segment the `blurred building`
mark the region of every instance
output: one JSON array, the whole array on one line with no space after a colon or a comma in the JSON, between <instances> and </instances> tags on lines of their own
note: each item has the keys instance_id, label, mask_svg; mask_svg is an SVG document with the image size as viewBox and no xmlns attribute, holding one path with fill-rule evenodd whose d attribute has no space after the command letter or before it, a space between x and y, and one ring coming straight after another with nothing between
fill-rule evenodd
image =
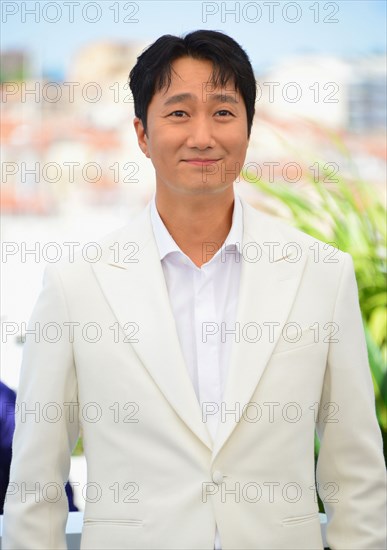
<instances>
[{"instance_id":1,"label":"blurred building","mask_svg":"<svg viewBox=\"0 0 387 550\"><path fill-rule=\"evenodd\" d=\"M386 78L386 56L374 56L360 59L353 69L350 80L348 84L348 108L347 125L348 129L359 133L370 131L385 131L386 127L387 114L386 109L387 104L386 87L387 83Z\"/></svg>"},{"instance_id":2,"label":"blurred building","mask_svg":"<svg viewBox=\"0 0 387 550\"><path fill-rule=\"evenodd\" d=\"M80 115L95 125L108 128L113 128L133 113L133 99L128 84L129 72L136 62L136 58L145 46L138 43L102 41L91 43L79 50L71 65L71 69L66 80L79 84L76 94L77 100L76 107ZM93 100L98 97L97 101Z\"/></svg>"},{"instance_id":3,"label":"blurred building","mask_svg":"<svg viewBox=\"0 0 387 550\"><path fill-rule=\"evenodd\" d=\"M273 67L271 71L258 77L258 92L257 111L274 118L285 120L302 118L332 129L359 132L379 131L384 132L386 128L386 63L387 59L385 55L373 55L349 60L331 56L306 55L290 57Z\"/></svg>"}]
</instances>

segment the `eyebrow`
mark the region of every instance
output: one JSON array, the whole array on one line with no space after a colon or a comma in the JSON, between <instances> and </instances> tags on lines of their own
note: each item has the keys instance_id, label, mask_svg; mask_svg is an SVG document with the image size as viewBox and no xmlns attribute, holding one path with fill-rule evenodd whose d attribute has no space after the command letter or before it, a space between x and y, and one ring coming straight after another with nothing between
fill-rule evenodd
<instances>
[{"instance_id":1,"label":"eyebrow","mask_svg":"<svg viewBox=\"0 0 387 550\"><path fill-rule=\"evenodd\" d=\"M198 97L190 93L181 93L170 97L164 102L164 106L171 105L189 100L196 100ZM218 93L219 94L207 94L207 96L212 102L217 101L228 103L237 104L239 103L234 96L235 95Z\"/></svg>"}]
</instances>

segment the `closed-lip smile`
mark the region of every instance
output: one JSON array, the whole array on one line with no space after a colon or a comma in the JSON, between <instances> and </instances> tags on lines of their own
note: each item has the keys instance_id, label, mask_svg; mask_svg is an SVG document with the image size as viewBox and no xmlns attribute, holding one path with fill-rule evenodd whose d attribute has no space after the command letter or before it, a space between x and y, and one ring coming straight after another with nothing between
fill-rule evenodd
<instances>
[{"instance_id":1,"label":"closed-lip smile","mask_svg":"<svg viewBox=\"0 0 387 550\"><path fill-rule=\"evenodd\" d=\"M196 158L193 158L189 159L183 159L185 163L186 162L194 164L210 164L216 162L220 160L219 158L215 159Z\"/></svg>"}]
</instances>

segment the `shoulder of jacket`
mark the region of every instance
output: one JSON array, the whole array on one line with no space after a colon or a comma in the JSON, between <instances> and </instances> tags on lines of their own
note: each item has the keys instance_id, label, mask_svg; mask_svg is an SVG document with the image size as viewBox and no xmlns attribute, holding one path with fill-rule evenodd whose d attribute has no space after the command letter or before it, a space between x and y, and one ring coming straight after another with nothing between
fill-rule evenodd
<instances>
[{"instance_id":1,"label":"shoulder of jacket","mask_svg":"<svg viewBox=\"0 0 387 550\"><path fill-rule=\"evenodd\" d=\"M68 248L66 256L54 263L48 263L45 267L45 272L49 274L53 272L57 274L62 279L73 278L77 276L84 275L91 272L93 264L106 261L114 248L115 244L125 239L130 240L131 229L133 220L131 220L124 225L108 233L95 241L91 241L80 243L76 243L77 247Z\"/></svg>"},{"instance_id":2,"label":"shoulder of jacket","mask_svg":"<svg viewBox=\"0 0 387 550\"><path fill-rule=\"evenodd\" d=\"M282 235L282 244L291 247L292 245L299 248L300 252L316 263L322 259L326 263L338 263L342 264L350 254L340 249L337 243L329 240L325 241L317 238L294 226L289 222L272 214L257 209L245 201L243 201L244 205L249 211L250 216L260 218L261 226L267 228L269 235L274 228L276 233ZM328 261L331 259L336 261Z\"/></svg>"}]
</instances>

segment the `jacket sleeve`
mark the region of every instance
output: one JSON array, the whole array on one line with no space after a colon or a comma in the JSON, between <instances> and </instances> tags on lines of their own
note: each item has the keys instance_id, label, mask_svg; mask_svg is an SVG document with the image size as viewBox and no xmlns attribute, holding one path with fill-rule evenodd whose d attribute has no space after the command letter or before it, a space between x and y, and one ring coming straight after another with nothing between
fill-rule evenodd
<instances>
[{"instance_id":1,"label":"jacket sleeve","mask_svg":"<svg viewBox=\"0 0 387 550\"><path fill-rule=\"evenodd\" d=\"M358 291L352 257L346 252L343 257L343 266L336 299L333 320L338 326L337 342L330 345L316 428L320 441L320 448L316 472L317 488L324 505L328 520L327 527L327 542L330 550L382 550L386 548L386 474L381 433L375 411L375 398L358 296Z\"/></svg>"},{"instance_id":2,"label":"jacket sleeve","mask_svg":"<svg viewBox=\"0 0 387 550\"><path fill-rule=\"evenodd\" d=\"M77 403L77 386L71 339L68 328L69 315L59 274L53 264L45 268L43 288L36 303L26 332L15 414L16 425L13 440L10 479L4 508L3 529L3 550L10 550L67 548L65 530L68 513L68 504L65 487L69 475L71 454L79 435L79 419Z\"/></svg>"}]
</instances>

